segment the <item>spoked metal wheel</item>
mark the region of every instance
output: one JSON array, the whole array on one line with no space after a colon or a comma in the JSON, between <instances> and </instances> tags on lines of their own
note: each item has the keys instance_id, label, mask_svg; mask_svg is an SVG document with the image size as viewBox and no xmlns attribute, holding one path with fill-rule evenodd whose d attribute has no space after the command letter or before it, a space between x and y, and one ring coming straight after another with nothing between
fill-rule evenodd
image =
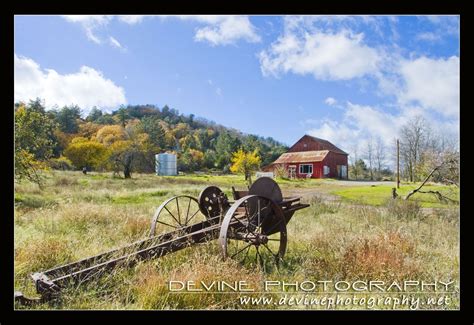
<instances>
[{"instance_id":1,"label":"spoked metal wheel","mask_svg":"<svg viewBox=\"0 0 474 325\"><path fill-rule=\"evenodd\" d=\"M244 265L258 265L265 271L270 269L274 266L278 266L286 251L287 239L286 221L283 213L281 209L275 202L268 198L256 195L248 195L236 201L227 212L223 220L220 232L219 241L222 251L223 257L235 259Z\"/></svg>"},{"instance_id":2,"label":"spoked metal wheel","mask_svg":"<svg viewBox=\"0 0 474 325\"><path fill-rule=\"evenodd\" d=\"M197 199L193 197L185 195L173 197L163 202L156 211L153 217L150 232L150 236L154 236L163 233L178 230L181 228L200 222L205 221L206 217L201 213Z\"/></svg>"}]
</instances>

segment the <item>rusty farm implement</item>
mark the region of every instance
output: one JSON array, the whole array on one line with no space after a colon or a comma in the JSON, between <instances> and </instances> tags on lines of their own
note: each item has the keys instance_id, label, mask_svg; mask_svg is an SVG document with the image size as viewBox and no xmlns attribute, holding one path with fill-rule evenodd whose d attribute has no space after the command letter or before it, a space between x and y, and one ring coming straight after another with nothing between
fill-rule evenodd
<instances>
[{"instance_id":1,"label":"rusty farm implement","mask_svg":"<svg viewBox=\"0 0 474 325\"><path fill-rule=\"evenodd\" d=\"M20 303L26 304L53 299L59 295L62 289L72 284L77 285L107 273L118 266L131 266L139 261L158 258L196 244L217 240L223 257L236 259L242 263L250 263L264 267L269 263L279 264L286 251L287 241L287 230L286 226L296 211L310 206L300 202L300 197L284 197L277 183L272 178L262 177L252 184L248 191L237 191L232 187L233 201L231 202L223 191L215 186L209 186L202 190L198 198L186 195L174 196L164 201L158 208L153 216L149 237L122 247L68 264L32 274L36 289L41 298L29 299L19 292L15 292L15 299Z\"/></svg>"}]
</instances>

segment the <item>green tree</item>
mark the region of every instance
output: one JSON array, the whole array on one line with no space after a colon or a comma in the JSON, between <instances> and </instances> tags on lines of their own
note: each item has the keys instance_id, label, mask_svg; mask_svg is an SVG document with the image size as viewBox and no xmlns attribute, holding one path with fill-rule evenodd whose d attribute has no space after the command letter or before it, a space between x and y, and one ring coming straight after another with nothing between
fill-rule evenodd
<instances>
[{"instance_id":1,"label":"green tree","mask_svg":"<svg viewBox=\"0 0 474 325\"><path fill-rule=\"evenodd\" d=\"M123 128L124 127L126 126L126 122L130 117L128 113L126 108L125 107L121 107L116 114L117 117L119 121Z\"/></svg>"},{"instance_id":2,"label":"green tree","mask_svg":"<svg viewBox=\"0 0 474 325\"><path fill-rule=\"evenodd\" d=\"M77 133L78 129L78 119L80 119L81 110L78 106L74 105L75 106L66 106L61 109L56 115L56 120L58 124L61 131L67 133Z\"/></svg>"},{"instance_id":3,"label":"green tree","mask_svg":"<svg viewBox=\"0 0 474 325\"><path fill-rule=\"evenodd\" d=\"M179 163L180 170L187 171L192 171L199 170L202 166L204 159L204 155L201 151L193 149L189 149L181 154L180 156Z\"/></svg>"},{"instance_id":4,"label":"green tree","mask_svg":"<svg viewBox=\"0 0 474 325\"><path fill-rule=\"evenodd\" d=\"M217 167L216 159L216 155L215 151L211 149L212 150L209 150L205 151L203 161L203 167L211 169Z\"/></svg>"},{"instance_id":5,"label":"green tree","mask_svg":"<svg viewBox=\"0 0 474 325\"><path fill-rule=\"evenodd\" d=\"M216 162L218 167L225 170L229 168L231 161L233 152L237 151L241 143L239 139L230 135L228 132L222 132L217 138L215 148L217 160Z\"/></svg>"},{"instance_id":6,"label":"green tree","mask_svg":"<svg viewBox=\"0 0 474 325\"><path fill-rule=\"evenodd\" d=\"M105 114L97 118L96 123L104 125L108 125L116 123L112 115L110 114Z\"/></svg>"},{"instance_id":7,"label":"green tree","mask_svg":"<svg viewBox=\"0 0 474 325\"><path fill-rule=\"evenodd\" d=\"M243 149L248 152L257 149L261 152L262 143L258 140L257 136L253 135L249 135L245 137L242 143Z\"/></svg>"},{"instance_id":8,"label":"green tree","mask_svg":"<svg viewBox=\"0 0 474 325\"><path fill-rule=\"evenodd\" d=\"M150 142L159 150L161 148L165 148L166 145L165 132L162 126L161 127L161 122L159 118L155 116L150 116L148 117L144 117L140 122L137 127L139 132L148 134Z\"/></svg>"},{"instance_id":9,"label":"green tree","mask_svg":"<svg viewBox=\"0 0 474 325\"><path fill-rule=\"evenodd\" d=\"M96 122L99 118L103 116L103 114L101 110L94 106L88 115L86 119L87 121L92 122Z\"/></svg>"},{"instance_id":10,"label":"green tree","mask_svg":"<svg viewBox=\"0 0 474 325\"><path fill-rule=\"evenodd\" d=\"M18 105L15 111L15 130L14 134L15 146L15 178L19 180L24 178L29 180L38 184L41 188L43 184L42 182L41 171L47 169L46 161L52 157L53 151L55 144L54 130L57 124L46 115L45 110L40 101L32 101L26 106L23 104Z\"/></svg>"},{"instance_id":11,"label":"green tree","mask_svg":"<svg viewBox=\"0 0 474 325\"><path fill-rule=\"evenodd\" d=\"M368 170L364 160L360 159L359 159L357 160L356 160L352 168L352 173L355 179L365 178Z\"/></svg>"}]
</instances>

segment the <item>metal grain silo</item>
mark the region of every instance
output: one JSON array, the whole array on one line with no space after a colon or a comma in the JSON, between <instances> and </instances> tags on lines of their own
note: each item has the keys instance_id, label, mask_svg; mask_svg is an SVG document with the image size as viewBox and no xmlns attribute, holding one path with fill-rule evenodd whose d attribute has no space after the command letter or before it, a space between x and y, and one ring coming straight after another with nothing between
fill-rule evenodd
<instances>
[{"instance_id":1,"label":"metal grain silo","mask_svg":"<svg viewBox=\"0 0 474 325\"><path fill-rule=\"evenodd\" d=\"M155 155L155 167L156 173L157 175L166 176L176 176L177 174L177 158L175 154L167 153L163 153Z\"/></svg>"}]
</instances>

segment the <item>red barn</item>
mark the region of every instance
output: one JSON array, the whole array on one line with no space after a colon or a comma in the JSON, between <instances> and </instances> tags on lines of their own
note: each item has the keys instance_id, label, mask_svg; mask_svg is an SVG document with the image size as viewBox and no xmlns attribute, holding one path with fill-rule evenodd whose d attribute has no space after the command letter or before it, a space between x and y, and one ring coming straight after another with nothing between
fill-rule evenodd
<instances>
[{"instance_id":1,"label":"red barn","mask_svg":"<svg viewBox=\"0 0 474 325\"><path fill-rule=\"evenodd\" d=\"M348 154L328 141L307 135L305 135L295 143L287 152L283 154L275 161L271 164L263 167L263 171L274 171L278 166L282 167L287 171L290 178L327 178L325 177L347 179L348 177Z\"/></svg>"}]
</instances>

